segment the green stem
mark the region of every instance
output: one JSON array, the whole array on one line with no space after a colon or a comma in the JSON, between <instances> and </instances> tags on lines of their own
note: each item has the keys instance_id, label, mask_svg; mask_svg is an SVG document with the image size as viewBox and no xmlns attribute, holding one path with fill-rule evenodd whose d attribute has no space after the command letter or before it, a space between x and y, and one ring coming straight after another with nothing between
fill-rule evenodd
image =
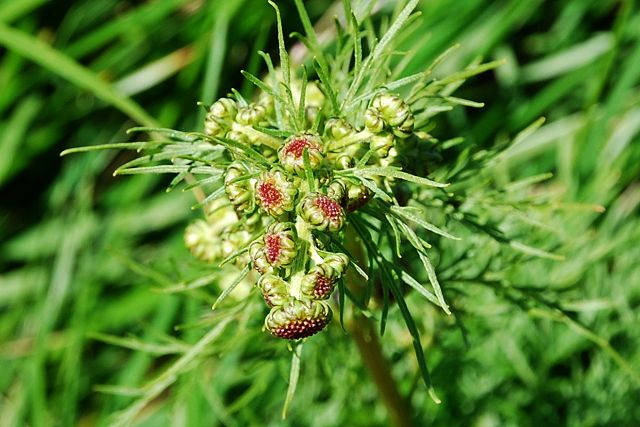
<instances>
[{"instance_id":1,"label":"green stem","mask_svg":"<svg viewBox=\"0 0 640 427\"><path fill-rule=\"evenodd\" d=\"M354 310L352 321L348 328L355 342L364 365L368 372L388 412L391 424L396 427L405 427L413 425L412 416L412 409L406 398L400 393L398 386L391 373L391 367L384 355L375 325L365 316ZM348 229L347 234L346 244L350 252L361 266L365 265L362 245L357 238L353 229ZM362 294L361 277L351 268L346 275L346 284L352 292L357 293L359 289Z\"/></svg>"}]
</instances>

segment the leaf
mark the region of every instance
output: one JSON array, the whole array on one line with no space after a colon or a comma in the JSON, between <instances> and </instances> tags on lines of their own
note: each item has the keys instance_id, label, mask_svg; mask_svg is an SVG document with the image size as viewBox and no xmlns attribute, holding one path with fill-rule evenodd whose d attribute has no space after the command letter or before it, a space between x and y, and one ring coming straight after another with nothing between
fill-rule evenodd
<instances>
[{"instance_id":1,"label":"leaf","mask_svg":"<svg viewBox=\"0 0 640 427\"><path fill-rule=\"evenodd\" d=\"M211 308L212 311L216 309L219 304L241 283L248 274L250 270L250 265L247 265L236 278L219 296L214 303Z\"/></svg>"},{"instance_id":2,"label":"leaf","mask_svg":"<svg viewBox=\"0 0 640 427\"><path fill-rule=\"evenodd\" d=\"M292 359L289 379L289 383L286 396L284 405L282 411L282 420L286 419L289 407L294 398L297 385L299 379L300 369L300 363L302 347L302 344L294 344L293 354Z\"/></svg>"},{"instance_id":3,"label":"leaf","mask_svg":"<svg viewBox=\"0 0 640 427\"><path fill-rule=\"evenodd\" d=\"M402 316L413 339L413 343L414 349L423 380L431 397L436 403L440 403L440 400L433 389L430 375L427 367L423 349L421 345L419 332L402 294L386 265L382 256L374 247L368 232L362 226L355 216L353 222L355 228L370 252L370 257L375 253L379 253L374 258L379 266L382 274L383 284L389 287L393 295L400 310Z\"/></svg>"},{"instance_id":4,"label":"leaf","mask_svg":"<svg viewBox=\"0 0 640 427\"><path fill-rule=\"evenodd\" d=\"M81 153L86 152L102 150L113 149L141 150L154 149L161 147L164 144L168 144L171 142L165 141L166 142L158 141L146 141L144 142L135 142L113 143L89 146L76 147L64 150L60 154L60 156L65 156L69 154Z\"/></svg>"},{"instance_id":5,"label":"leaf","mask_svg":"<svg viewBox=\"0 0 640 427\"><path fill-rule=\"evenodd\" d=\"M180 173L185 172L196 174L200 174L215 175L219 177L222 176L220 170L207 166L179 165L160 165L156 166L150 166L130 168L118 168L113 174L114 176L119 175L146 174Z\"/></svg>"},{"instance_id":6,"label":"leaf","mask_svg":"<svg viewBox=\"0 0 640 427\"><path fill-rule=\"evenodd\" d=\"M382 56L385 52L388 46L403 26L417 5L419 0L410 0L400 13L392 25L382 38L379 43L377 43L371 53L364 62L359 74L355 75L351 85L343 102L343 107L352 102L351 100L364 80L367 73L373 64L379 64Z\"/></svg>"},{"instance_id":7,"label":"leaf","mask_svg":"<svg viewBox=\"0 0 640 427\"><path fill-rule=\"evenodd\" d=\"M413 222L417 224L425 229L434 233L453 240L461 240L460 238L452 235L436 226L409 212L410 210L405 207L395 206L391 206L390 209L391 211L402 219L408 220Z\"/></svg>"},{"instance_id":8,"label":"leaf","mask_svg":"<svg viewBox=\"0 0 640 427\"><path fill-rule=\"evenodd\" d=\"M412 288L422 295L431 302L438 306L442 307L441 303L435 295L427 290L427 289L408 273L405 271L401 271L401 277L404 282Z\"/></svg>"},{"instance_id":9,"label":"leaf","mask_svg":"<svg viewBox=\"0 0 640 427\"><path fill-rule=\"evenodd\" d=\"M447 315L451 315L448 305L447 305L434 269L428 256L425 251L419 251L418 254L421 260L426 271L430 282L441 307Z\"/></svg>"},{"instance_id":10,"label":"leaf","mask_svg":"<svg viewBox=\"0 0 640 427\"><path fill-rule=\"evenodd\" d=\"M282 26L282 21L280 12L278 6L273 1L269 0L268 3L274 8L276 13L277 27L277 32L279 52L281 71L283 76L285 87L290 88L291 86L291 72L290 67L289 58L284 41L284 36Z\"/></svg>"},{"instance_id":11,"label":"leaf","mask_svg":"<svg viewBox=\"0 0 640 427\"><path fill-rule=\"evenodd\" d=\"M390 167L367 167L360 169L356 169L352 172L357 176L383 176L389 178L395 178L419 184L442 188L447 186L450 184L444 184L425 178L416 176L402 171L396 168Z\"/></svg>"}]
</instances>

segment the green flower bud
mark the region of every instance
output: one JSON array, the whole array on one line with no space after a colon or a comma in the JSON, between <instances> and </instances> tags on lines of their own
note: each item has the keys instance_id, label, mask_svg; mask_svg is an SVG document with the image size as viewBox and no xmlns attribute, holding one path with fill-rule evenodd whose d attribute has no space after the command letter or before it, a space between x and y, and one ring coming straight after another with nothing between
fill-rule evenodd
<instances>
[{"instance_id":1,"label":"green flower bud","mask_svg":"<svg viewBox=\"0 0 640 427\"><path fill-rule=\"evenodd\" d=\"M207 135L212 136L220 136L226 133L226 132L230 127L233 119L237 112L237 107L235 101L229 98L219 98L210 108L205 118L204 130Z\"/></svg>"},{"instance_id":2,"label":"green flower bud","mask_svg":"<svg viewBox=\"0 0 640 427\"><path fill-rule=\"evenodd\" d=\"M327 230L333 232L339 231L343 226L345 219L345 213L343 209L337 201L327 196L318 193L314 193L304 198L300 203L298 207L298 212L304 221L313 227L319 230Z\"/></svg>"},{"instance_id":3,"label":"green flower bud","mask_svg":"<svg viewBox=\"0 0 640 427\"><path fill-rule=\"evenodd\" d=\"M292 211L294 208L295 196L297 192L292 183L287 180L285 175L280 171L275 168L262 174L255 186L255 203L259 206L268 214L275 217L282 215L286 211Z\"/></svg>"},{"instance_id":4,"label":"green flower bud","mask_svg":"<svg viewBox=\"0 0 640 427\"><path fill-rule=\"evenodd\" d=\"M236 102L232 99L228 98L220 98L209 108L209 113L215 117L221 120L230 121L234 118L237 113L237 106Z\"/></svg>"},{"instance_id":5,"label":"green flower bud","mask_svg":"<svg viewBox=\"0 0 640 427\"><path fill-rule=\"evenodd\" d=\"M359 181L349 183L348 187L347 198L347 202L346 206L347 212L353 212L366 204L371 200L372 196L372 191Z\"/></svg>"},{"instance_id":6,"label":"green flower bud","mask_svg":"<svg viewBox=\"0 0 640 427\"><path fill-rule=\"evenodd\" d=\"M342 119L337 118L333 118L328 120L325 126L325 135L329 140L326 146L327 158L332 161L337 168L344 169L353 167L354 163L354 158L357 154L360 144L346 144L341 140L355 133L355 131L349 123Z\"/></svg>"},{"instance_id":7,"label":"green flower bud","mask_svg":"<svg viewBox=\"0 0 640 427\"><path fill-rule=\"evenodd\" d=\"M306 149L308 154L309 162L311 169L317 169L320 165L324 157L322 150L322 140L318 135L309 133L302 133L289 137L281 147L278 152L278 157L285 170L289 172L293 172L304 175L304 150Z\"/></svg>"},{"instance_id":8,"label":"green flower bud","mask_svg":"<svg viewBox=\"0 0 640 427\"><path fill-rule=\"evenodd\" d=\"M254 241L249 247L249 255L252 262L253 268L261 274L265 274L270 273L274 270L272 266L267 259L265 248L263 242L259 241Z\"/></svg>"},{"instance_id":9,"label":"green flower bud","mask_svg":"<svg viewBox=\"0 0 640 427\"><path fill-rule=\"evenodd\" d=\"M301 290L304 295L314 299L328 299L333 291L335 285L342 276L348 265L349 261L348 257L344 254L340 253L334 253L327 256L323 262L313 267L304 277L301 284Z\"/></svg>"},{"instance_id":10,"label":"green flower bud","mask_svg":"<svg viewBox=\"0 0 640 427\"><path fill-rule=\"evenodd\" d=\"M240 108L237 113L235 117L236 122L243 125L257 126L266 125L265 120L266 115L267 111L265 107L259 104L252 104Z\"/></svg>"},{"instance_id":11,"label":"green flower bud","mask_svg":"<svg viewBox=\"0 0 640 427\"><path fill-rule=\"evenodd\" d=\"M328 138L332 140L337 141L346 137L354 133L353 127L346 121L342 119L338 118L332 118L326 121L325 128L325 134Z\"/></svg>"},{"instance_id":12,"label":"green flower bud","mask_svg":"<svg viewBox=\"0 0 640 427\"><path fill-rule=\"evenodd\" d=\"M390 133L384 132L370 138L369 143L370 149L374 150L377 156L383 158L387 156L391 148L394 147L395 141L394 135Z\"/></svg>"},{"instance_id":13,"label":"green flower bud","mask_svg":"<svg viewBox=\"0 0 640 427\"><path fill-rule=\"evenodd\" d=\"M403 139L409 137L413 131L415 120L410 108L399 96L386 93L377 95L373 100L370 107L365 113L365 125L372 133L380 133L385 127L389 127L395 136Z\"/></svg>"},{"instance_id":14,"label":"green flower bud","mask_svg":"<svg viewBox=\"0 0 640 427\"><path fill-rule=\"evenodd\" d=\"M339 177L332 180L327 189L327 195L331 198L335 200L342 205L346 198L348 191L347 183L347 179L343 177Z\"/></svg>"},{"instance_id":15,"label":"green flower bud","mask_svg":"<svg viewBox=\"0 0 640 427\"><path fill-rule=\"evenodd\" d=\"M289 291L289 285L285 280L273 274L265 274L258 279L257 285L261 291L265 301L269 307L281 306L287 303L290 298Z\"/></svg>"},{"instance_id":16,"label":"green flower bud","mask_svg":"<svg viewBox=\"0 0 640 427\"><path fill-rule=\"evenodd\" d=\"M380 112L373 108L368 108L365 112L364 118L364 122L365 126L370 132L374 133L379 133L383 131L385 127L385 122Z\"/></svg>"},{"instance_id":17,"label":"green flower bud","mask_svg":"<svg viewBox=\"0 0 640 427\"><path fill-rule=\"evenodd\" d=\"M238 213L247 213L254 210L254 196L252 187L249 179L234 181L240 178L245 177L250 173L243 163L236 161L228 166L225 172L224 180L225 192L228 198Z\"/></svg>"},{"instance_id":18,"label":"green flower bud","mask_svg":"<svg viewBox=\"0 0 640 427\"><path fill-rule=\"evenodd\" d=\"M294 229L293 224L287 223L275 222L267 228L263 237L264 247L265 254L268 262L275 267L277 267L291 264L294 260L297 254L296 247L296 242L297 238Z\"/></svg>"},{"instance_id":19,"label":"green flower bud","mask_svg":"<svg viewBox=\"0 0 640 427\"><path fill-rule=\"evenodd\" d=\"M334 179L327 188L327 195L340 203L342 207L346 209L347 212L352 212L363 206L371 199L372 193L361 181L355 178L347 177L340 177Z\"/></svg>"},{"instance_id":20,"label":"green flower bud","mask_svg":"<svg viewBox=\"0 0 640 427\"><path fill-rule=\"evenodd\" d=\"M332 311L326 302L313 300L307 301L293 299L284 305L274 306L265 319L265 325L272 335L285 339L295 340L311 336L324 329L331 319L332 315Z\"/></svg>"},{"instance_id":21,"label":"green flower bud","mask_svg":"<svg viewBox=\"0 0 640 427\"><path fill-rule=\"evenodd\" d=\"M213 137L220 136L224 134L226 130L225 125L221 121L210 114L207 114L205 118L204 130L205 134Z\"/></svg>"}]
</instances>

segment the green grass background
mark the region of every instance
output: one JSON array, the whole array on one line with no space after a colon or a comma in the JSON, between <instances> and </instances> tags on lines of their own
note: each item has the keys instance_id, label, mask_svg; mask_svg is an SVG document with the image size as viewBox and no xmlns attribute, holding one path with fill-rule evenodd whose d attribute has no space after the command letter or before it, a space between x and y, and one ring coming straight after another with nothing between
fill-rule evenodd
<instances>
[{"instance_id":1,"label":"green grass background","mask_svg":"<svg viewBox=\"0 0 640 427\"><path fill-rule=\"evenodd\" d=\"M114 168L132 158L130 153L102 152L59 158L65 148L130 140L124 130L137 124L198 130L203 116L195 101L211 102L234 87L249 96L254 89L239 77L241 68L258 75L264 70L256 50L276 51L274 11L262 0L207 1L197 0L116 1L112 0L0 0L0 426L104 425L127 420L136 425L277 425L350 426L387 425L386 414L349 338L337 327L309 341L304 352L317 355L305 365L288 421L279 420L291 358L285 346L260 332L261 319L247 319L236 333L226 332L198 364L187 364L178 377L161 376L167 366L221 321L207 312L221 285L195 286L192 281L205 271L183 249L182 232L189 219L198 217L191 194L178 190L165 194L166 176L112 177ZM461 309L467 340L418 299L409 297L410 308L432 328L427 340L427 357L442 404L436 405L421 391L411 393L417 425L501 426L506 425L634 426L640 421L640 138L640 12L634 1L555 0L434 0L421 2L422 21L405 45L415 50L407 74L422 70L445 49L459 42L461 46L443 66L448 70L460 68L476 57L506 60L505 66L467 82L463 96L486 103L482 110L454 109L434 132L444 139L459 135L483 147L512 136L539 117L547 117L543 127L507 152L494 173L505 181L551 171L554 177L539 186L561 200L553 214L535 219L558 238L554 252L565 256L564 261L543 259L503 268L518 286L448 287L472 296ZM420 388L405 331L390 329L382 339L400 389L405 393ZM310 15L322 29L332 14L333 1L307 1ZM280 1L286 32L301 30L292 2ZM562 311L540 310L536 298L559 300ZM133 402L149 403L134 418L121 414ZM175 284L189 284L191 291L175 292ZM136 399L153 394L153 386L160 387L150 402ZM543 233L527 236L530 241L544 241Z\"/></svg>"}]
</instances>

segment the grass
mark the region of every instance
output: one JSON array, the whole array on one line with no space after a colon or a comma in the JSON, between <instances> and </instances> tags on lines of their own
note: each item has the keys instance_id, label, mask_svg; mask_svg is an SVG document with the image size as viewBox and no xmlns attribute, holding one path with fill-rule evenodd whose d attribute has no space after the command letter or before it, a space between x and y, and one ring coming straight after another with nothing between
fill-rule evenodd
<instances>
[{"instance_id":1,"label":"grass","mask_svg":"<svg viewBox=\"0 0 640 427\"><path fill-rule=\"evenodd\" d=\"M227 3L162 0L146 3L84 0L73 4L37 1L7 2L0 5L0 192L0 391L0 425L106 425L117 422L139 425L387 425L387 414L352 342L337 325L302 347L300 379L285 422L279 416L287 391L291 352L259 330L262 320L257 298L242 298L240 288L229 296L244 302L236 311L229 304L210 314L209 309L226 284L198 280L211 272L187 256L181 233L192 214L193 196L177 189L165 194L168 179L154 176L112 177L115 168L132 159L128 153L99 152L59 159L62 150L83 145L127 141L126 129L137 124L195 130L203 117L194 102L209 102L236 86L248 97L254 88L241 82L240 68L259 76L263 71L256 49L278 55L275 15L267 2L248 0ZM433 133L443 140L461 134L466 140L455 147L488 147L512 137L543 115L547 122L505 153L490 169L490 179L505 183L549 172L530 195L513 183L511 192L525 199L550 200L552 204L512 218L498 231L518 234L520 244L543 247L562 259L533 258L526 248L519 254L494 242L471 237L446 243L434 266L448 302L453 301L455 321L426 306L417 292L407 293L407 302L421 330L434 386L443 403L435 406L420 383L411 340L396 309L390 310L382 345L399 389L410 402L417 425L633 425L640 417L636 403L640 383L639 320L640 288L640 227L639 62L640 15L633 1L510 1L504 2L461 2L452 14L450 1L429 1L418 5L424 14L405 44L412 57L402 76L421 72L444 50L459 43L442 65L443 72L459 69L478 56L507 62L495 71L470 80L457 95L485 103L483 109L457 108L447 113ZM286 32L303 31L292 5L280 5ZM309 6L312 22L317 22L332 2L322 1ZM501 219L510 206L487 206L486 221ZM204 336L205 350L194 352L194 344ZM383 24L391 10L383 10L375 19Z\"/></svg>"}]
</instances>

